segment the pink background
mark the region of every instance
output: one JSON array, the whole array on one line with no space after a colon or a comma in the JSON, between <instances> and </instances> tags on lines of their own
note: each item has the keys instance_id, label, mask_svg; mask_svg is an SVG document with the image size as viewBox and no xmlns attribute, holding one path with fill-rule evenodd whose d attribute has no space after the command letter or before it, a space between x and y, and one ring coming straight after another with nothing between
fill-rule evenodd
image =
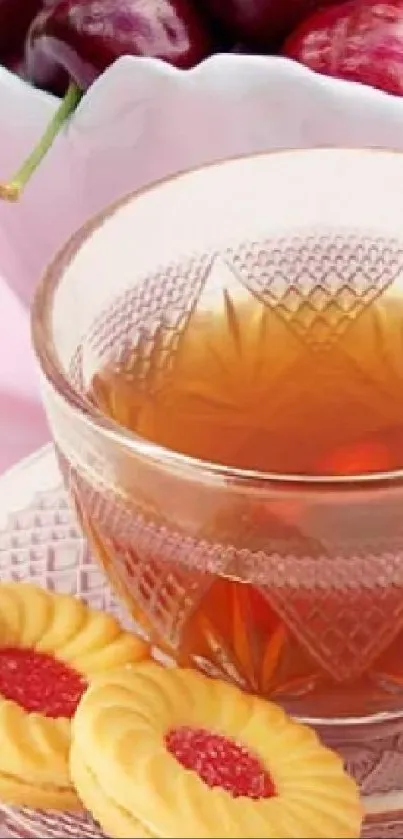
<instances>
[{"instance_id":1,"label":"pink background","mask_svg":"<svg viewBox=\"0 0 403 839\"><path fill-rule=\"evenodd\" d=\"M31 352L29 338L28 316L27 311L4 282L0 282L0 308L1 318L0 341L0 472L44 442L49 437L46 422L38 396L37 379Z\"/></svg>"}]
</instances>

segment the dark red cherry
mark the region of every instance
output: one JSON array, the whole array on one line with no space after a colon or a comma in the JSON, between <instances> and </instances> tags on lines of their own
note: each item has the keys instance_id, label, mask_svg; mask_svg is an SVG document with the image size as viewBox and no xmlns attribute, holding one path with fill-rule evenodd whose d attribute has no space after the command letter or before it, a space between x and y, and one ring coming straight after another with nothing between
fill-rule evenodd
<instances>
[{"instance_id":1,"label":"dark red cherry","mask_svg":"<svg viewBox=\"0 0 403 839\"><path fill-rule=\"evenodd\" d=\"M63 71L84 90L119 57L127 55L152 57L161 59L181 69L191 68L215 50L214 37L205 19L198 9L198 4L187 0L60 0L50 3L34 20L28 34L26 49L26 63L29 76L35 84L45 87L54 82L55 75Z\"/></svg>"}]
</instances>

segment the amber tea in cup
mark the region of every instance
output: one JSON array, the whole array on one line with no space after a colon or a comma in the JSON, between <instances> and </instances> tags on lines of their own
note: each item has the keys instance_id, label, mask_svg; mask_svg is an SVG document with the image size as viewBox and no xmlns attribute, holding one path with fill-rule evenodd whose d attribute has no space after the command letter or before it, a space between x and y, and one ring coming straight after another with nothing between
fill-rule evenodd
<instances>
[{"instance_id":1,"label":"amber tea in cup","mask_svg":"<svg viewBox=\"0 0 403 839\"><path fill-rule=\"evenodd\" d=\"M395 718L403 712L403 158L390 152L314 150L264 155L225 162L176 177L122 202L77 234L49 270L37 294L33 316L34 338L43 373L45 401L63 474L89 543L137 622L161 650L176 660L276 700L293 713L310 721L354 724Z\"/></svg>"}]
</instances>

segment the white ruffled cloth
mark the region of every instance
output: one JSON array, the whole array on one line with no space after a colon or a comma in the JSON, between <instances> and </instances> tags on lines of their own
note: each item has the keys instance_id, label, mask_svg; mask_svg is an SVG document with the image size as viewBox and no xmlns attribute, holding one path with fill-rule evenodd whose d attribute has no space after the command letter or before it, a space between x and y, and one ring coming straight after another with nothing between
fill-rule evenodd
<instances>
[{"instance_id":1,"label":"white ruffled cloth","mask_svg":"<svg viewBox=\"0 0 403 839\"><path fill-rule=\"evenodd\" d=\"M119 61L96 83L80 105L67 130L62 133L18 204L0 204L0 472L47 440L49 435L41 405L29 331L29 306L35 284L49 259L66 238L92 214L123 194L170 173L222 157L277 148L323 145L354 146L383 146L403 149L403 101L361 86L320 77L285 59L218 55L191 72L176 71L155 61L126 58ZM15 170L40 135L57 104L53 98L33 90L6 71L0 69L0 179L6 180Z\"/></svg>"}]
</instances>

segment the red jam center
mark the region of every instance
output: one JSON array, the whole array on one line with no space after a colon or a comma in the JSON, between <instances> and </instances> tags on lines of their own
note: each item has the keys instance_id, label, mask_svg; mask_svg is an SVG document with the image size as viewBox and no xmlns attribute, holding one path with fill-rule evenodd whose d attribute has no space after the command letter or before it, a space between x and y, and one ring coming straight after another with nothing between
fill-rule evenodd
<instances>
[{"instance_id":1,"label":"red jam center","mask_svg":"<svg viewBox=\"0 0 403 839\"><path fill-rule=\"evenodd\" d=\"M175 728L168 732L165 739L167 749L184 768L195 771L208 787L222 787L235 798L243 796L253 799L269 798L276 795L275 786L270 776L257 758L241 745L224 736L204 730L184 726Z\"/></svg>"},{"instance_id":2,"label":"red jam center","mask_svg":"<svg viewBox=\"0 0 403 839\"><path fill-rule=\"evenodd\" d=\"M65 717L70 718L74 715L77 705L86 687L86 683L82 676L68 665L58 660L54 656L29 649L9 647L0 649L0 693L5 699L13 701L26 711L38 713L51 718Z\"/></svg>"}]
</instances>

